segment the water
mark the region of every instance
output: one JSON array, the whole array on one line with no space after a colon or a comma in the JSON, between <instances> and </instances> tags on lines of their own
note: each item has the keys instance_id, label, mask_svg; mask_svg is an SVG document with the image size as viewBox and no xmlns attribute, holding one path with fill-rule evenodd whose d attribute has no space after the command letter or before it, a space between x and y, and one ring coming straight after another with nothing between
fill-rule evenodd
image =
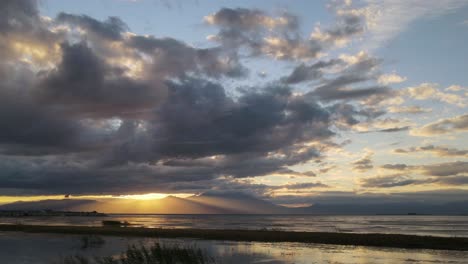
<instances>
[{"instance_id":1,"label":"water","mask_svg":"<svg viewBox=\"0 0 468 264\"><path fill-rule=\"evenodd\" d=\"M274 243L216 241L188 239L152 239L108 237L102 237L106 240L102 246L85 249L81 249L80 236L76 235L36 234L31 234L8 232L0 233L0 259L2 264L45 264L58 263L61 257L75 255L91 257L100 256L117 256L131 244L142 245L150 245L157 241L163 244L173 244L195 246L200 248L223 264L256 263L267 263L271 264L290 263L302 264L323 263L343 264L360 263L390 264L409 263L415 264L424 263L447 263L460 264L465 263L468 258L468 252L456 251L430 250L377 248L368 247L295 243Z\"/></svg>"},{"instance_id":2,"label":"water","mask_svg":"<svg viewBox=\"0 0 468 264\"><path fill-rule=\"evenodd\" d=\"M468 216L414 216L410 215L392 216L373 215L369 216L327 216L305 215L111 215L107 217L36 217L12 218L0 217L0 224L10 223L16 223L46 225L75 225L100 226L102 220L110 220L127 221L136 226L142 226L152 228L179 228L222 229L247 229L251 230L268 229L295 231L351 232L356 233L384 233L403 234L468 237Z\"/></svg>"}]
</instances>

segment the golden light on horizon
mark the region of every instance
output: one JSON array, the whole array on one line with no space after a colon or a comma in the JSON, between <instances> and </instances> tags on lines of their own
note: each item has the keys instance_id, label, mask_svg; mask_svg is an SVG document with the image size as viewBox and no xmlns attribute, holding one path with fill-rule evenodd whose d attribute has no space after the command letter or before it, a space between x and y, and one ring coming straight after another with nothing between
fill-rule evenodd
<instances>
[{"instance_id":1,"label":"golden light on horizon","mask_svg":"<svg viewBox=\"0 0 468 264\"><path fill-rule=\"evenodd\" d=\"M148 194L143 194L125 195L120 195L112 198L128 199L141 200L148 200L161 199L166 197L170 195L171 194L155 193L146 193Z\"/></svg>"},{"instance_id":2,"label":"golden light on horizon","mask_svg":"<svg viewBox=\"0 0 468 264\"><path fill-rule=\"evenodd\" d=\"M173 196L177 197L184 198L194 195L189 193L180 193L175 194L167 193L148 193L144 194L137 194L115 195L70 195L69 197L65 197L65 195L50 195L28 196L0 196L0 204L4 204L9 203L22 201L23 202L29 202L45 200L70 199L93 199L97 200L108 199L114 199L137 200L156 200L165 198L169 196Z\"/></svg>"}]
</instances>

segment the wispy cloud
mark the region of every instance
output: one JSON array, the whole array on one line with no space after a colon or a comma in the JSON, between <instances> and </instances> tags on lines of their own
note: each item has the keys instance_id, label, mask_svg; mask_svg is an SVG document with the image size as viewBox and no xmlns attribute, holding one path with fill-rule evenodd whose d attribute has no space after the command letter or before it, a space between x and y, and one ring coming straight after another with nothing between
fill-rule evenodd
<instances>
[{"instance_id":1,"label":"wispy cloud","mask_svg":"<svg viewBox=\"0 0 468 264\"><path fill-rule=\"evenodd\" d=\"M422 18L435 17L449 13L463 6L468 5L468 2L464 0L446 0L444 1L436 0L365 0L368 4L366 15L368 28L370 35L365 45L370 50L381 47L384 43L390 40L408 28L412 22L416 21Z\"/></svg>"},{"instance_id":2,"label":"wispy cloud","mask_svg":"<svg viewBox=\"0 0 468 264\"><path fill-rule=\"evenodd\" d=\"M455 133L464 132L468 131L468 114L464 115L456 116L451 118L441 119L435 122L427 124L421 127L412 129L410 132L411 135L428 137L446 134L450 134Z\"/></svg>"}]
</instances>

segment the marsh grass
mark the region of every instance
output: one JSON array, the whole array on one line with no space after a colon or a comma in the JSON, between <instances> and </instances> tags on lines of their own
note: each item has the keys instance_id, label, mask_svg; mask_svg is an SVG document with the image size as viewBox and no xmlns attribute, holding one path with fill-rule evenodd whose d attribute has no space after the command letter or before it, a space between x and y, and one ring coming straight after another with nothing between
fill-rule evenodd
<instances>
[{"instance_id":1,"label":"marsh grass","mask_svg":"<svg viewBox=\"0 0 468 264\"><path fill-rule=\"evenodd\" d=\"M118 257L114 257L110 256L106 257L98 257L91 259L79 255L63 257L58 264L212 264L216 263L215 260L199 248L192 246L187 247L176 244L169 246L162 245L158 243L156 243L149 247L132 245Z\"/></svg>"}]
</instances>

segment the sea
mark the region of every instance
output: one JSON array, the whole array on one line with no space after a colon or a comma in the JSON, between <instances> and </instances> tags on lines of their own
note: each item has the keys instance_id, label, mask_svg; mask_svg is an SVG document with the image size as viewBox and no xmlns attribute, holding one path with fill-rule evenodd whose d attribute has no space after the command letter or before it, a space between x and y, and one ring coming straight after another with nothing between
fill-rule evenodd
<instances>
[{"instance_id":1,"label":"sea","mask_svg":"<svg viewBox=\"0 0 468 264\"><path fill-rule=\"evenodd\" d=\"M101 226L103 220L127 221L134 227L163 228L184 228L217 229L273 230L294 231L327 232L372 233L406 234L456 237L457 236L468 237L468 216L407 215L368 215L364 216L338 215L233 215L159 215L137 214L111 214L104 217L85 217L81 216L73 217L28 217L18 218L0 217L0 224L14 224L57 225L68 225Z\"/></svg>"},{"instance_id":2,"label":"sea","mask_svg":"<svg viewBox=\"0 0 468 264\"><path fill-rule=\"evenodd\" d=\"M332 263L336 264L365 263L468 263L468 252L459 251L404 249L296 243L275 243L218 241L191 239L170 239L119 237L102 237L106 242L98 247L84 249L80 247L81 235L31 234L8 232L0 232L0 263L11 264L42 264L59 263L64 256L79 255L88 257L118 255L130 245L148 245L156 243L195 246L202 249L221 263ZM89 226L100 226L102 220L128 221L134 227L142 226L152 228L190 228L268 230L307 231L407 234L452 237L468 237L468 216L402 215L335 216L301 215L139 215L114 214L104 217L34 217L14 218L0 217L0 224L80 225Z\"/></svg>"}]
</instances>

